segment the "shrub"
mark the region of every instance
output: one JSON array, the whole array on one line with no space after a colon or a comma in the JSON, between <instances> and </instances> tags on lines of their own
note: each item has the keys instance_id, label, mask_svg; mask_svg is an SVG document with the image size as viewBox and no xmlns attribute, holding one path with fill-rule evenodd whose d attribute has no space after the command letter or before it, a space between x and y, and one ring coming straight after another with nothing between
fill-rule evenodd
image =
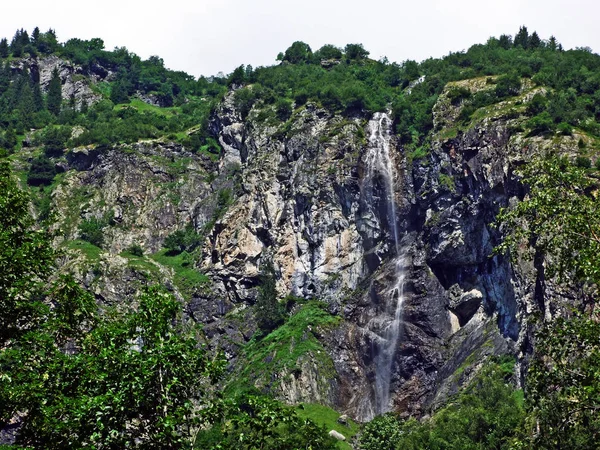
<instances>
[{"instance_id":1,"label":"shrub","mask_svg":"<svg viewBox=\"0 0 600 450\"><path fill-rule=\"evenodd\" d=\"M277 116L280 120L284 121L288 120L291 116L292 112L292 101L286 98L281 98L277 100L275 107Z\"/></svg>"},{"instance_id":2,"label":"shrub","mask_svg":"<svg viewBox=\"0 0 600 450\"><path fill-rule=\"evenodd\" d=\"M195 231L190 225L184 229L175 231L166 238L162 246L167 249L171 255L175 255L187 251L192 251L202 243L202 236Z\"/></svg>"},{"instance_id":3,"label":"shrub","mask_svg":"<svg viewBox=\"0 0 600 450\"><path fill-rule=\"evenodd\" d=\"M467 99L472 95L469 89L464 87L454 87L448 92L447 96L453 105L459 105L462 100Z\"/></svg>"},{"instance_id":4,"label":"shrub","mask_svg":"<svg viewBox=\"0 0 600 450\"><path fill-rule=\"evenodd\" d=\"M30 170L27 175L27 183L32 186L39 186L51 184L56 174L56 169L54 165L47 157L42 155L34 159L32 162Z\"/></svg>"},{"instance_id":5,"label":"shrub","mask_svg":"<svg viewBox=\"0 0 600 450\"><path fill-rule=\"evenodd\" d=\"M503 75L498 78L495 91L497 97L502 98L516 95L520 92L521 84L519 77L515 72L511 74Z\"/></svg>"},{"instance_id":6,"label":"shrub","mask_svg":"<svg viewBox=\"0 0 600 450\"><path fill-rule=\"evenodd\" d=\"M527 126L530 130L530 135L535 135L548 133L553 131L555 126L554 122L552 118L548 112L545 111L532 118L527 121Z\"/></svg>"},{"instance_id":7,"label":"shrub","mask_svg":"<svg viewBox=\"0 0 600 450\"><path fill-rule=\"evenodd\" d=\"M557 127L557 132L562 135L567 136L568 136L572 135L573 127L569 124L565 122L561 122Z\"/></svg>"},{"instance_id":8,"label":"shrub","mask_svg":"<svg viewBox=\"0 0 600 450\"><path fill-rule=\"evenodd\" d=\"M105 220L92 217L92 218L84 220L80 223L79 228L80 234L80 238L96 246L101 248L104 242L104 233L103 231L107 224Z\"/></svg>"},{"instance_id":9,"label":"shrub","mask_svg":"<svg viewBox=\"0 0 600 450\"><path fill-rule=\"evenodd\" d=\"M134 243L125 250L135 256L142 257L144 253L144 252L143 248L139 245L140 244Z\"/></svg>"},{"instance_id":10,"label":"shrub","mask_svg":"<svg viewBox=\"0 0 600 450\"><path fill-rule=\"evenodd\" d=\"M255 316L258 327L265 336L278 327L283 324L285 316L284 307L278 301L275 280L275 271L273 265L269 261L263 269L261 276L261 283L255 307Z\"/></svg>"},{"instance_id":11,"label":"shrub","mask_svg":"<svg viewBox=\"0 0 600 450\"><path fill-rule=\"evenodd\" d=\"M545 96L537 92L527 106L527 112L531 115L535 115L539 114L545 110L547 102L547 100Z\"/></svg>"},{"instance_id":12,"label":"shrub","mask_svg":"<svg viewBox=\"0 0 600 450\"><path fill-rule=\"evenodd\" d=\"M71 135L71 131L70 127L49 127L44 133L42 137L42 141L44 145L44 153L49 157L55 157L62 156L67 141Z\"/></svg>"},{"instance_id":13,"label":"shrub","mask_svg":"<svg viewBox=\"0 0 600 450\"><path fill-rule=\"evenodd\" d=\"M578 167L582 168L587 169L591 168L591 162L590 158L583 156L578 156L575 161L575 165Z\"/></svg>"}]
</instances>

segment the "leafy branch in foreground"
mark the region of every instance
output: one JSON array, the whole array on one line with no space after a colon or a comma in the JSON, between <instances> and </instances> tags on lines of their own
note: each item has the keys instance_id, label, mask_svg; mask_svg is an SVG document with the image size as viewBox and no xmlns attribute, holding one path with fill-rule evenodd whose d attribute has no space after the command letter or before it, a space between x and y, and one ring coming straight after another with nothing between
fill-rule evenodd
<instances>
[{"instance_id":1,"label":"leafy branch in foreground","mask_svg":"<svg viewBox=\"0 0 600 450\"><path fill-rule=\"evenodd\" d=\"M502 210L498 217L502 230L508 231L508 235L504 242L497 250L502 251L523 248L531 244L534 249L547 257L549 276L557 275L564 280L566 276L573 280L581 281L589 285L597 285L600 280L600 263L597 257L600 250L600 225L598 189L600 185L596 179L590 177L585 169L572 164L566 159L551 155L547 155L533 160L520 171L523 183L529 187L529 191L525 199L512 208Z\"/></svg>"},{"instance_id":2,"label":"leafy branch in foreground","mask_svg":"<svg viewBox=\"0 0 600 450\"><path fill-rule=\"evenodd\" d=\"M539 324L535 339L535 350L530 363L526 385L527 427L529 442L532 448L549 449L559 448L580 449L596 448L600 435L600 322L594 307L600 275L600 261L597 256L600 249L600 224L598 191L599 183L583 168L572 164L564 158L550 155L536 158L521 170L523 181L529 188L528 197L511 209L503 210L499 216L501 227L510 233L499 250L511 250L514 255L524 248L532 248L543 260L549 276L558 276L559 281L580 289L588 314L578 313L569 318L557 318Z\"/></svg>"}]
</instances>

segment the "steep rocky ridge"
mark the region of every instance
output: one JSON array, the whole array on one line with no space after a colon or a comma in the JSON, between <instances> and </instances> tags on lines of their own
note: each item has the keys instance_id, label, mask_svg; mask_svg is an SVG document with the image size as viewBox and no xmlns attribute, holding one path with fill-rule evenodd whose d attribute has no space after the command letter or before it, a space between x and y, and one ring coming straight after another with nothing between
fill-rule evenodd
<instances>
[{"instance_id":1,"label":"steep rocky ridge","mask_svg":"<svg viewBox=\"0 0 600 450\"><path fill-rule=\"evenodd\" d=\"M479 110L468 124L459 121L462 104L451 103L447 93L456 85L475 91L490 88L486 80L468 80L448 85L434 109L435 127L427 156L419 159L401 147L391 133L388 148L393 175L390 186L380 168L374 171L367 152L373 145L373 118L343 118L311 103L297 109L285 123L278 120L270 106L257 105L245 119L235 105L235 94L231 91L217 108L210 127L224 150L218 162L169 142L155 141L109 149L77 148L68 153L63 178L52 198L59 212L58 226L65 243L78 237L78 223L92 217L107 220L104 251L90 270L77 248L67 264L81 268L80 277L104 301L122 301L148 281L144 273L156 274L186 302L189 315L202 323L213 348L224 351L235 374L244 363L241 352L255 332L252 310L263 265L270 260L276 269L278 294L324 301L335 325L308 328L302 340L316 338L320 344L298 359L296 368L258 374L252 381L288 402L317 401L328 404L364 421L389 408L404 414L421 415L443 401L470 378L488 355L512 353L524 359L529 349L528 314L545 306L545 299L536 288L537 269L524 257L518 265L491 251L500 241L500 231L491 226L500 207L508 206L525 195L513 171L530 156L553 144L568 152L576 148L580 136L563 136L553 141L524 135L522 126L526 104L538 90L524 83L521 95ZM122 252L135 243L153 255L160 250L166 235L189 224L206 235L196 268L210 280L188 291L178 288L173 272L148 256L135 258ZM382 332L394 319L389 304L401 289L403 299L397 348L390 366L390 405L377 404L375 389ZM392 120L381 120L382 132L392 133ZM398 270L404 271L403 285L398 287ZM227 197L225 208L220 209L220 197Z\"/></svg>"},{"instance_id":2,"label":"steep rocky ridge","mask_svg":"<svg viewBox=\"0 0 600 450\"><path fill-rule=\"evenodd\" d=\"M89 70L85 70L80 66L62 58L56 55L50 55L41 57L32 57L20 59L13 62L13 70L22 71L25 67L39 80L42 91L47 92L54 69L57 69L61 82L62 96L65 102L74 102L75 108L81 108L83 102L89 106L101 100L102 96L97 90L97 83L110 80L114 77L112 71L97 64L93 65Z\"/></svg>"},{"instance_id":3,"label":"steep rocky ridge","mask_svg":"<svg viewBox=\"0 0 600 450\"><path fill-rule=\"evenodd\" d=\"M408 414L421 414L456 390L487 355L511 353L524 357L528 344L527 313L538 308L535 289L537 272L529 262L514 266L507 257L491 253L500 240L500 232L491 226L500 208L524 195L513 172L526 158L552 144L574 149L578 136L560 138L558 143L525 136L522 130L524 108L537 90L524 82L521 95L478 112L469 125L457 122L461 105L452 105L447 99L448 86L434 111L436 127L430 151L425 159L411 163L401 147L393 143L395 217L391 219L382 178L369 179L366 157L368 131L364 119L344 120L309 104L282 126L261 120L257 109L244 121L235 109L232 93L217 111L214 126L225 152L222 163L240 164L243 194L216 227L211 237L211 252L201 265L214 282L216 296L227 300L223 313L252 304L262 261L273 260L278 273L280 295L292 294L327 301L330 311L345 318L342 324L322 337L336 369L336 380L320 379L329 387L326 401L360 419L368 419L378 411L374 398L378 336L373 331L373 323L387 324L386 300L397 273L390 220L395 220L401 235L401 247L408 257L401 336L393 365L391 383L393 409ZM282 383L275 392L290 402L299 401ZM304 387L302 401L307 396L324 401L310 382ZM478 80L459 82L473 91L490 87ZM373 184L373 195L366 195L366 184ZM209 307L200 301L196 308Z\"/></svg>"}]
</instances>

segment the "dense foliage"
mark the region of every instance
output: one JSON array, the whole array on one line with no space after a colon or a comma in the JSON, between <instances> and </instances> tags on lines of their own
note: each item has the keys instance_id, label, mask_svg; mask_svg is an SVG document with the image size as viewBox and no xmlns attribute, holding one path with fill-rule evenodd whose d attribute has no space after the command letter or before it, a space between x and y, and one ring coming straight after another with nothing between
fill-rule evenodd
<instances>
[{"instance_id":1,"label":"dense foliage","mask_svg":"<svg viewBox=\"0 0 600 450\"><path fill-rule=\"evenodd\" d=\"M0 259L3 269L0 274L0 429L16 423L16 443L27 448L59 449L72 448L129 448L170 449L193 448L197 439L202 443L203 430L210 429L220 437L210 447L200 444L200 448L258 448L287 449L305 448L334 449L335 442L312 421L298 417L293 410L273 400L253 396L236 399L223 399L214 393L214 385L224 366L221 358L210 358L201 344L201 330L195 325L183 320L181 305L172 295L157 287L149 288L137 297L135 305L99 309L92 294L82 289L71 276L61 276L55 283L48 280L56 254L51 248L49 236L45 231L33 231L27 195L19 190L6 163L2 161L0 168ZM83 231L89 233L98 226L91 224Z\"/></svg>"},{"instance_id":2,"label":"dense foliage","mask_svg":"<svg viewBox=\"0 0 600 450\"><path fill-rule=\"evenodd\" d=\"M513 449L518 441L519 428L523 425L525 414L522 397L519 391L515 390L510 380L513 375L514 360L509 359L490 362L479 372L475 379L446 406L438 411L426 422L420 423L413 419L400 421L392 415L381 416L366 425L360 438L360 448L366 450L446 450Z\"/></svg>"},{"instance_id":3,"label":"dense foliage","mask_svg":"<svg viewBox=\"0 0 600 450\"><path fill-rule=\"evenodd\" d=\"M537 122L545 121L544 131L554 131L561 124L580 127L596 135L600 135L597 122L600 118L600 74L600 57L587 49L564 51L553 36L545 42L534 32L530 36L526 28L522 26L514 40L509 36L490 38L486 44L475 45L464 52L453 53L441 59L429 59L419 64L409 60L401 64L389 63L385 58L379 61L368 59L368 52L356 43L341 49L328 45L313 53L306 43L296 42L279 56L283 63L273 67L237 69L229 80L237 85L248 84L252 86L236 92L236 102L245 117L253 106L275 105L286 99L299 107L309 101L314 101L331 110L348 115L362 114L392 108L398 134L406 146L423 145L433 125L432 108L447 82L478 77L497 77L495 92L469 100L469 105L464 114L468 117L479 107L500 101L506 97L518 94L521 85L520 78L530 78L535 84L553 89L546 97L540 96L534 109L529 112ZM456 101L464 100L459 96ZM285 114L279 118L285 120Z\"/></svg>"},{"instance_id":4,"label":"dense foliage","mask_svg":"<svg viewBox=\"0 0 600 450\"><path fill-rule=\"evenodd\" d=\"M557 448L584 449L594 447L600 435L600 424L598 418L600 383L600 329L596 309L597 290L600 279L600 263L598 256L600 241L600 221L598 217L598 181L590 169L570 162L566 158L551 154L536 158L520 172L529 188L528 196L513 208L505 210L500 216L502 226L511 232L503 248L518 253L526 242L531 244L538 261L544 261L545 273L541 275L550 279L556 276L563 284L577 293L567 317L541 323L536 339L536 347L527 380L528 435L533 447L546 449Z\"/></svg>"}]
</instances>

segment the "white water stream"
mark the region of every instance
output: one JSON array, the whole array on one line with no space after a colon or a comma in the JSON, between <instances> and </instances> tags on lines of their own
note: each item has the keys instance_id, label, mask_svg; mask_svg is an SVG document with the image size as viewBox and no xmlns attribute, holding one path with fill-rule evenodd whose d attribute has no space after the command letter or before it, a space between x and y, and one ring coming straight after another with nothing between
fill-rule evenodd
<instances>
[{"instance_id":1,"label":"white water stream","mask_svg":"<svg viewBox=\"0 0 600 450\"><path fill-rule=\"evenodd\" d=\"M374 344L376 375L374 392L375 396L371 415L383 414L391 410L390 397L390 388L394 358L399 341L403 307L406 258L400 244L398 233L394 190L395 180L394 170L390 153L391 131L392 121L386 113L377 112L368 124L370 133L368 143L366 166L368 170L369 183L372 187L377 176L381 180L385 191L387 217L394 244L395 256L395 282L383 294L385 302L383 311L369 325L370 330L377 335Z\"/></svg>"}]
</instances>

